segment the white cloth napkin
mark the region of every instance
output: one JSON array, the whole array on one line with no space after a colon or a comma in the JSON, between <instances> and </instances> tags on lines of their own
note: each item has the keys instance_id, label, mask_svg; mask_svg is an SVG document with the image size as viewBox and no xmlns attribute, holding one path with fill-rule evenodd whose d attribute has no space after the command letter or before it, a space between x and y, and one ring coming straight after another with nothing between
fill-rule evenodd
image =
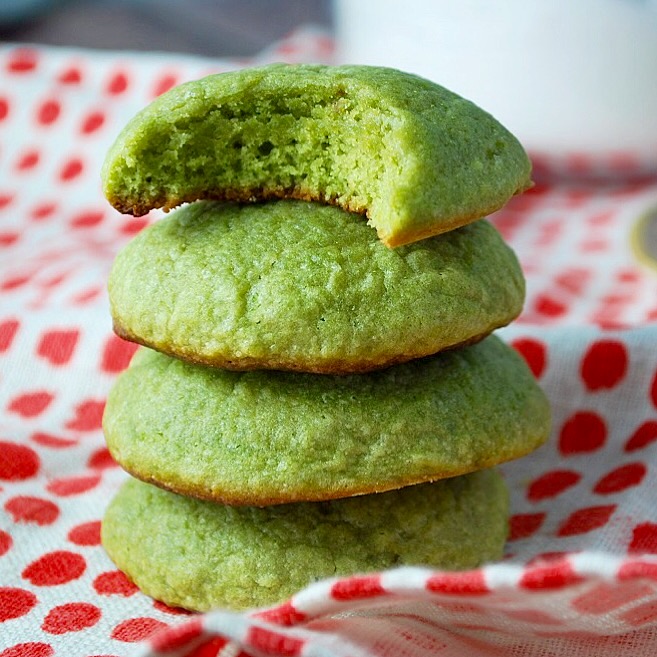
<instances>
[{"instance_id":1,"label":"white cloth napkin","mask_svg":"<svg viewBox=\"0 0 657 657\"><path fill-rule=\"evenodd\" d=\"M101 197L98 172L105 151L122 125L154 96L180 81L240 65L275 60L318 61L330 59L332 41L325 33L303 29L256 60L221 62L174 56L136 55L5 45L0 48L0 657L72 657L154 655L197 657L249 655L303 656L556 655L654 655L657 650L657 507L654 503L657 467L657 278L645 246L651 208L657 206L657 180L626 176L600 184L561 175L557 184L549 177L492 218L519 255L529 283L526 310L518 322L499 333L525 356L553 404L554 426L550 442L528 458L501 467L512 493L511 535L504 560L466 573L443 573L416 567L318 582L273 609L236 614L220 610L199 616L168 608L140 593L114 566L99 544L100 523L106 504L125 477L106 451L99 423L107 391L135 349L112 335L105 291L108 270L118 249L157 214L141 220L117 214Z\"/></svg>"}]
</instances>

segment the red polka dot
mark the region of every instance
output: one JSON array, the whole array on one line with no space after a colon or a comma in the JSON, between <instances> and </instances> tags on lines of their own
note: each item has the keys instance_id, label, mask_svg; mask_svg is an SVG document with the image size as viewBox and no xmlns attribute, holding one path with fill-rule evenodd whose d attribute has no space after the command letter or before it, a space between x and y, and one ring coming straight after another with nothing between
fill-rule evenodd
<instances>
[{"instance_id":1,"label":"red polka dot","mask_svg":"<svg viewBox=\"0 0 657 657\"><path fill-rule=\"evenodd\" d=\"M92 521L78 525L70 530L67 536L68 540L73 543L80 546L97 546L101 544L101 521Z\"/></svg>"},{"instance_id":2,"label":"red polka dot","mask_svg":"<svg viewBox=\"0 0 657 657\"><path fill-rule=\"evenodd\" d=\"M183 657L218 657L223 652L224 648L228 645L229 641L223 637L215 636L210 639L198 645L189 652L186 652ZM245 657L246 653L241 650L236 657Z\"/></svg>"},{"instance_id":3,"label":"red polka dot","mask_svg":"<svg viewBox=\"0 0 657 657\"><path fill-rule=\"evenodd\" d=\"M594 343L587 349L581 364L581 376L587 389L593 391L604 389L610 389L617 385L625 376L628 368L628 357L626 348L621 342L613 340L601 340Z\"/></svg>"},{"instance_id":4,"label":"red polka dot","mask_svg":"<svg viewBox=\"0 0 657 657\"><path fill-rule=\"evenodd\" d=\"M46 616L41 627L45 632L57 635L84 630L95 625L101 619L101 612L98 607L90 603L82 602L73 602L57 606L50 610Z\"/></svg>"},{"instance_id":5,"label":"red polka dot","mask_svg":"<svg viewBox=\"0 0 657 657\"><path fill-rule=\"evenodd\" d=\"M37 347L37 355L47 360L53 365L59 366L68 363L72 356L78 341L80 334L79 330L51 330L44 333L41 337Z\"/></svg>"},{"instance_id":6,"label":"red polka dot","mask_svg":"<svg viewBox=\"0 0 657 657\"><path fill-rule=\"evenodd\" d=\"M331 595L334 599L341 600L348 600L366 598L378 596L385 594L385 589L382 587L379 576L364 576L362 577L355 577L339 581L334 584L331 589Z\"/></svg>"},{"instance_id":7,"label":"red polka dot","mask_svg":"<svg viewBox=\"0 0 657 657\"><path fill-rule=\"evenodd\" d=\"M42 220L48 217L54 213L56 209L56 203L44 203L34 207L31 212L31 216L33 220L38 221Z\"/></svg>"},{"instance_id":8,"label":"red polka dot","mask_svg":"<svg viewBox=\"0 0 657 657\"><path fill-rule=\"evenodd\" d=\"M13 201L14 197L12 194L0 194L0 209L1 209L7 206Z\"/></svg>"},{"instance_id":9,"label":"red polka dot","mask_svg":"<svg viewBox=\"0 0 657 657\"><path fill-rule=\"evenodd\" d=\"M60 170L59 175L60 181L67 182L76 178L83 172L84 166L82 161L78 158L72 158L65 163Z\"/></svg>"},{"instance_id":10,"label":"red polka dot","mask_svg":"<svg viewBox=\"0 0 657 657\"><path fill-rule=\"evenodd\" d=\"M104 411L105 402L96 400L87 400L75 407L75 416L65 424L66 428L78 431L93 431L101 428L103 411Z\"/></svg>"},{"instance_id":11,"label":"red polka dot","mask_svg":"<svg viewBox=\"0 0 657 657\"><path fill-rule=\"evenodd\" d=\"M0 322L0 353L8 351L18 330L19 326L18 320L13 319Z\"/></svg>"},{"instance_id":12,"label":"red polka dot","mask_svg":"<svg viewBox=\"0 0 657 657\"><path fill-rule=\"evenodd\" d=\"M567 306L546 294L541 294L536 296L534 303L535 312L545 316L555 318L564 315L567 311Z\"/></svg>"},{"instance_id":13,"label":"red polka dot","mask_svg":"<svg viewBox=\"0 0 657 657\"><path fill-rule=\"evenodd\" d=\"M258 617L266 621L279 625L288 626L292 626L304 621L308 617L304 613L297 610L292 603L288 601L274 608L262 611L257 613Z\"/></svg>"},{"instance_id":14,"label":"red polka dot","mask_svg":"<svg viewBox=\"0 0 657 657\"><path fill-rule=\"evenodd\" d=\"M38 163L40 158L40 154L38 150L28 150L22 154L16 163L16 167L15 167L17 171L26 171L35 167Z\"/></svg>"},{"instance_id":15,"label":"red polka dot","mask_svg":"<svg viewBox=\"0 0 657 657\"><path fill-rule=\"evenodd\" d=\"M52 480L48 484L46 488L49 492L62 497L66 497L76 495L87 492L97 486L100 481L100 475L97 474L82 476L74 476Z\"/></svg>"},{"instance_id":16,"label":"red polka dot","mask_svg":"<svg viewBox=\"0 0 657 657\"><path fill-rule=\"evenodd\" d=\"M51 393L44 391L37 391L35 392L22 394L12 400L8 408L12 412L14 412L26 418L31 418L37 416L47 409L54 397Z\"/></svg>"},{"instance_id":17,"label":"red polka dot","mask_svg":"<svg viewBox=\"0 0 657 657\"><path fill-rule=\"evenodd\" d=\"M123 371L129 364L138 346L137 344L120 339L118 336L112 335L105 342L100 365L102 370L108 373L114 374Z\"/></svg>"},{"instance_id":18,"label":"red polka dot","mask_svg":"<svg viewBox=\"0 0 657 657\"><path fill-rule=\"evenodd\" d=\"M654 406L657 407L657 371L652 381L650 392L650 397Z\"/></svg>"},{"instance_id":19,"label":"red polka dot","mask_svg":"<svg viewBox=\"0 0 657 657\"><path fill-rule=\"evenodd\" d=\"M57 449L62 449L77 445L79 441L72 439L64 438L41 432L36 432L30 437L33 441L42 446Z\"/></svg>"},{"instance_id":20,"label":"red polka dot","mask_svg":"<svg viewBox=\"0 0 657 657\"><path fill-rule=\"evenodd\" d=\"M35 50L27 48L18 48L11 53L7 64L7 70L11 73L26 73L35 69L38 61L38 56Z\"/></svg>"},{"instance_id":21,"label":"red polka dot","mask_svg":"<svg viewBox=\"0 0 657 657\"><path fill-rule=\"evenodd\" d=\"M641 274L637 270L631 269L625 269L617 272L616 277L620 282L629 284L636 283L641 280Z\"/></svg>"},{"instance_id":22,"label":"red polka dot","mask_svg":"<svg viewBox=\"0 0 657 657\"><path fill-rule=\"evenodd\" d=\"M12 498L6 501L4 507L7 512L11 514L15 522L32 523L42 526L50 525L56 521L59 516L59 509L57 505L49 500L33 496L25 496L21 495Z\"/></svg>"},{"instance_id":23,"label":"red polka dot","mask_svg":"<svg viewBox=\"0 0 657 657\"><path fill-rule=\"evenodd\" d=\"M31 592L23 589L10 587L0 587L0 623L5 621L23 616L30 612L37 602L37 597Z\"/></svg>"},{"instance_id":24,"label":"red polka dot","mask_svg":"<svg viewBox=\"0 0 657 657\"><path fill-rule=\"evenodd\" d=\"M65 70L61 73L58 79L60 83L67 84L77 84L81 82L82 76L80 70L76 68L72 67Z\"/></svg>"},{"instance_id":25,"label":"red polka dot","mask_svg":"<svg viewBox=\"0 0 657 657\"><path fill-rule=\"evenodd\" d=\"M587 222L593 226L603 226L611 224L615 216L615 211L604 211L602 212L597 212L587 217Z\"/></svg>"},{"instance_id":26,"label":"red polka dot","mask_svg":"<svg viewBox=\"0 0 657 657\"><path fill-rule=\"evenodd\" d=\"M63 272L49 276L39 281L41 287L46 290L55 288L61 285L64 281L68 279L70 275L68 272Z\"/></svg>"},{"instance_id":27,"label":"red polka dot","mask_svg":"<svg viewBox=\"0 0 657 657\"><path fill-rule=\"evenodd\" d=\"M580 244L580 249L585 252L596 252L608 250L609 244L607 240L598 238L599 239L591 239L583 240Z\"/></svg>"},{"instance_id":28,"label":"red polka dot","mask_svg":"<svg viewBox=\"0 0 657 657\"><path fill-rule=\"evenodd\" d=\"M648 624L652 625L657 618L657 601L652 600L638 605L620 614L619 617L627 624L637 627Z\"/></svg>"},{"instance_id":29,"label":"red polka dot","mask_svg":"<svg viewBox=\"0 0 657 657\"><path fill-rule=\"evenodd\" d=\"M611 516L616 509L616 505L595 506L579 509L572 513L562 524L559 528L557 535L561 537L577 535L583 534L600 528L607 524Z\"/></svg>"},{"instance_id":30,"label":"red polka dot","mask_svg":"<svg viewBox=\"0 0 657 657\"><path fill-rule=\"evenodd\" d=\"M132 643L146 639L154 633L167 627L166 623L152 618L144 617L139 617L126 620L117 625L113 630L111 634L112 638L119 641Z\"/></svg>"},{"instance_id":31,"label":"red polka dot","mask_svg":"<svg viewBox=\"0 0 657 657\"><path fill-rule=\"evenodd\" d=\"M68 551L60 550L48 553L29 564L22 573L22 577L36 586L52 586L64 584L79 578L86 571L86 561L81 555Z\"/></svg>"},{"instance_id":32,"label":"red polka dot","mask_svg":"<svg viewBox=\"0 0 657 657\"><path fill-rule=\"evenodd\" d=\"M194 619L183 624L169 628L164 632L157 635L151 640L151 648L158 652L172 652L183 647L188 643L200 636L203 632L203 624L201 619Z\"/></svg>"},{"instance_id":33,"label":"red polka dot","mask_svg":"<svg viewBox=\"0 0 657 657\"><path fill-rule=\"evenodd\" d=\"M657 421L647 421L639 426L635 432L629 438L625 446L625 452L631 452L641 449L656 441L657 441Z\"/></svg>"},{"instance_id":34,"label":"red polka dot","mask_svg":"<svg viewBox=\"0 0 657 657\"><path fill-rule=\"evenodd\" d=\"M653 561L629 560L622 564L618 571L618 577L619 581L633 580L639 578L641 579L646 578L657 581L657 564Z\"/></svg>"},{"instance_id":35,"label":"red polka dot","mask_svg":"<svg viewBox=\"0 0 657 657\"><path fill-rule=\"evenodd\" d=\"M40 464L40 460L37 454L34 450L27 446L11 442L4 441L0 441L0 480L11 481L18 481L28 479L36 475L39 470Z\"/></svg>"},{"instance_id":36,"label":"red polka dot","mask_svg":"<svg viewBox=\"0 0 657 657\"><path fill-rule=\"evenodd\" d=\"M138 587L128 579L123 572L117 570L102 573L94 579L93 586L97 593L101 595L119 595L124 597L128 597L134 594L138 591Z\"/></svg>"},{"instance_id":37,"label":"red polka dot","mask_svg":"<svg viewBox=\"0 0 657 657\"><path fill-rule=\"evenodd\" d=\"M103 211L87 211L78 214L72 218L70 225L74 228L87 228L97 226L103 221L104 215Z\"/></svg>"},{"instance_id":38,"label":"red polka dot","mask_svg":"<svg viewBox=\"0 0 657 657\"><path fill-rule=\"evenodd\" d=\"M127 75L123 72L116 72L109 81L107 85L107 92L113 95L123 93L127 89L128 85L128 80Z\"/></svg>"},{"instance_id":39,"label":"red polka dot","mask_svg":"<svg viewBox=\"0 0 657 657\"><path fill-rule=\"evenodd\" d=\"M129 220L122 224L120 229L123 234L130 235L135 235L148 225L149 220L145 218L134 218Z\"/></svg>"},{"instance_id":40,"label":"red polka dot","mask_svg":"<svg viewBox=\"0 0 657 657\"><path fill-rule=\"evenodd\" d=\"M63 272L52 275L47 276L39 281L39 285L44 289L48 290L54 288L58 286L69 277L69 272Z\"/></svg>"},{"instance_id":41,"label":"red polka dot","mask_svg":"<svg viewBox=\"0 0 657 657\"><path fill-rule=\"evenodd\" d=\"M5 279L0 287L1 289L6 291L13 290L19 288L23 286L30 281L30 275L24 275L22 276L16 276Z\"/></svg>"},{"instance_id":42,"label":"red polka dot","mask_svg":"<svg viewBox=\"0 0 657 657\"><path fill-rule=\"evenodd\" d=\"M164 613L175 615L190 615L194 613L194 612L178 607L172 607L163 602L154 599L153 604L153 608Z\"/></svg>"},{"instance_id":43,"label":"red polka dot","mask_svg":"<svg viewBox=\"0 0 657 657\"><path fill-rule=\"evenodd\" d=\"M105 121L105 116L101 112L95 111L88 114L82 122L80 130L82 134L90 134L96 131L101 128Z\"/></svg>"},{"instance_id":44,"label":"red polka dot","mask_svg":"<svg viewBox=\"0 0 657 657\"><path fill-rule=\"evenodd\" d=\"M115 467L118 467L118 465L107 448L100 448L91 455L88 460L87 465L90 468L99 469L103 469Z\"/></svg>"},{"instance_id":45,"label":"red polka dot","mask_svg":"<svg viewBox=\"0 0 657 657\"><path fill-rule=\"evenodd\" d=\"M587 283L591 276L591 272L585 269L579 268L571 268L562 272L555 277L555 283L560 287L574 294L581 295L585 289ZM549 234L553 234L551 230Z\"/></svg>"},{"instance_id":46,"label":"red polka dot","mask_svg":"<svg viewBox=\"0 0 657 657\"><path fill-rule=\"evenodd\" d=\"M628 550L632 553L644 553L657 554L657 524L650 522L646 522L637 525L633 530L632 537Z\"/></svg>"},{"instance_id":47,"label":"red polka dot","mask_svg":"<svg viewBox=\"0 0 657 657\"><path fill-rule=\"evenodd\" d=\"M62 282L68 278L68 274L63 273L61 274L57 274L49 277L40 283L46 289L53 288L59 286Z\"/></svg>"},{"instance_id":48,"label":"red polka dot","mask_svg":"<svg viewBox=\"0 0 657 657\"><path fill-rule=\"evenodd\" d=\"M0 557L6 554L11 548L13 544L13 540L10 534L0 529Z\"/></svg>"},{"instance_id":49,"label":"red polka dot","mask_svg":"<svg viewBox=\"0 0 657 657\"><path fill-rule=\"evenodd\" d=\"M37 113L37 121L42 125L49 125L55 122L59 116L61 111L61 107L59 102L51 99L46 101L39 106Z\"/></svg>"},{"instance_id":50,"label":"red polka dot","mask_svg":"<svg viewBox=\"0 0 657 657\"><path fill-rule=\"evenodd\" d=\"M574 572L570 563L566 560L559 560L554 562L539 566L532 567L522 575L519 583L522 588L533 590L556 589L565 587L582 581L582 577Z\"/></svg>"},{"instance_id":51,"label":"red polka dot","mask_svg":"<svg viewBox=\"0 0 657 657\"><path fill-rule=\"evenodd\" d=\"M77 294L73 298L73 302L77 304L85 304L91 302L103 293L103 289L101 288L92 287Z\"/></svg>"},{"instance_id":52,"label":"red polka dot","mask_svg":"<svg viewBox=\"0 0 657 657\"><path fill-rule=\"evenodd\" d=\"M540 512L538 513L518 514L511 516L510 521L509 540L517 540L529 537L535 533L542 525L545 519L545 513Z\"/></svg>"},{"instance_id":53,"label":"red polka dot","mask_svg":"<svg viewBox=\"0 0 657 657\"><path fill-rule=\"evenodd\" d=\"M544 563L556 561L561 561L568 556L569 553L566 551L549 551L545 552L541 552L535 555L528 561L528 565L543 565Z\"/></svg>"},{"instance_id":54,"label":"red polka dot","mask_svg":"<svg viewBox=\"0 0 657 657\"><path fill-rule=\"evenodd\" d=\"M166 74L159 78L156 82L153 89L152 95L156 97L165 93L169 90L176 85L177 79L175 75L170 74Z\"/></svg>"},{"instance_id":55,"label":"red polka dot","mask_svg":"<svg viewBox=\"0 0 657 657\"><path fill-rule=\"evenodd\" d=\"M440 593L462 595L481 595L489 592L489 588L486 584L482 571L470 571L468 572L442 573L433 575L429 577L426 583L426 589L431 592Z\"/></svg>"},{"instance_id":56,"label":"red polka dot","mask_svg":"<svg viewBox=\"0 0 657 657\"><path fill-rule=\"evenodd\" d=\"M31 642L25 643L17 644L0 652L0 657L51 657L54 653L54 649L49 644L40 642Z\"/></svg>"},{"instance_id":57,"label":"red polka dot","mask_svg":"<svg viewBox=\"0 0 657 657\"><path fill-rule=\"evenodd\" d=\"M646 466L642 463L637 462L624 465L613 470L601 478L596 484L593 491L599 494L607 494L620 492L637 485L641 483L647 472Z\"/></svg>"},{"instance_id":58,"label":"red polka dot","mask_svg":"<svg viewBox=\"0 0 657 657\"><path fill-rule=\"evenodd\" d=\"M571 470L555 470L546 473L536 479L530 484L527 494L528 499L534 502L539 501L543 499L555 497L564 491L578 483L581 478L581 474Z\"/></svg>"},{"instance_id":59,"label":"red polka dot","mask_svg":"<svg viewBox=\"0 0 657 657\"><path fill-rule=\"evenodd\" d=\"M62 282L68 278L68 274L63 273L61 274L57 274L53 276L49 277L45 280L40 283L46 289L50 289L59 286Z\"/></svg>"},{"instance_id":60,"label":"red polka dot","mask_svg":"<svg viewBox=\"0 0 657 657\"><path fill-rule=\"evenodd\" d=\"M261 651L266 654L273 654L282 657L295 657L302 654L305 643L303 639L288 636L266 628L253 626L248 629L245 641L248 645L257 651Z\"/></svg>"},{"instance_id":61,"label":"red polka dot","mask_svg":"<svg viewBox=\"0 0 657 657\"><path fill-rule=\"evenodd\" d=\"M12 232L2 232L0 235L0 246L3 247L9 246L17 242L20 238L20 234Z\"/></svg>"},{"instance_id":62,"label":"red polka dot","mask_svg":"<svg viewBox=\"0 0 657 657\"><path fill-rule=\"evenodd\" d=\"M563 425L559 437L559 449L564 456L593 452L599 449L605 444L607 436L607 427L605 422L596 412L581 411L573 414Z\"/></svg>"},{"instance_id":63,"label":"red polka dot","mask_svg":"<svg viewBox=\"0 0 657 657\"><path fill-rule=\"evenodd\" d=\"M0 121L4 120L8 115L9 113L9 103L7 99L2 97L0 97Z\"/></svg>"},{"instance_id":64,"label":"red polka dot","mask_svg":"<svg viewBox=\"0 0 657 657\"><path fill-rule=\"evenodd\" d=\"M530 338L524 338L515 340L510 344L522 355L536 378L540 378L544 371L547 359L546 352L546 347L544 343L538 340Z\"/></svg>"},{"instance_id":65,"label":"red polka dot","mask_svg":"<svg viewBox=\"0 0 657 657\"><path fill-rule=\"evenodd\" d=\"M628 329L628 325L622 322L618 319L611 318L611 314L619 314L620 310L614 313L608 311L606 317L602 314L607 311L603 309L599 314L592 317L591 322L596 325L602 330L616 331Z\"/></svg>"},{"instance_id":66,"label":"red polka dot","mask_svg":"<svg viewBox=\"0 0 657 657\"><path fill-rule=\"evenodd\" d=\"M584 614L605 614L613 611L627 604L652 593L652 587L640 582L624 582L622 586L616 583L603 582L596 585L590 590L572 600L571 604L573 608Z\"/></svg>"}]
</instances>

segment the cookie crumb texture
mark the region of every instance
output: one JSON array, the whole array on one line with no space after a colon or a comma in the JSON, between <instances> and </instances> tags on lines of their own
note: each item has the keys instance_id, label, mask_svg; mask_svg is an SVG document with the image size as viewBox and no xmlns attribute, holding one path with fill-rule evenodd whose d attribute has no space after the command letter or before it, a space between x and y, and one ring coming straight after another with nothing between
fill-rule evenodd
<instances>
[{"instance_id":1,"label":"cookie crumb texture","mask_svg":"<svg viewBox=\"0 0 657 657\"><path fill-rule=\"evenodd\" d=\"M428 80L392 69L377 67L276 64L210 76L180 85L155 100L126 126L108 153L102 171L105 196L119 211L139 215L160 207L168 209L200 199L248 201L276 198L292 198L326 202L367 216L383 242L392 247L444 232L482 217L504 205L510 197L530 187L531 162L517 139L492 117L472 103Z\"/></svg>"},{"instance_id":2,"label":"cookie crumb texture","mask_svg":"<svg viewBox=\"0 0 657 657\"><path fill-rule=\"evenodd\" d=\"M487 468L529 453L547 439L550 423L548 402L522 358L494 335L478 344L364 375L332 376L269 371L233 372L189 364L144 348L137 353L129 369L120 375L108 398L103 424L109 450L124 469L143 480L186 494L232 504L261 505L298 501L322 500L392 489Z\"/></svg>"},{"instance_id":3,"label":"cookie crumb texture","mask_svg":"<svg viewBox=\"0 0 657 657\"><path fill-rule=\"evenodd\" d=\"M430 484L408 487L399 491L319 503L303 503L261 508L224 506L180 496L132 479L127 481L109 506L102 527L102 543L115 564L147 594L170 605L203 611L218 607L244 609L278 603L314 581L329 577L382 570L399 565L417 565L454 570L471 568L501 557L508 530L508 495L502 478L490 470Z\"/></svg>"},{"instance_id":4,"label":"cookie crumb texture","mask_svg":"<svg viewBox=\"0 0 657 657\"><path fill-rule=\"evenodd\" d=\"M116 332L123 337L188 361L229 369L277 369L323 373L364 372L432 354L446 348L476 340L514 319L521 311L526 289L517 258L492 225L482 220L443 235L393 250L386 248L358 216L333 207L301 201L280 201L254 205L233 205L206 201L187 205L142 231L115 259L109 282L110 305Z\"/></svg>"}]
</instances>

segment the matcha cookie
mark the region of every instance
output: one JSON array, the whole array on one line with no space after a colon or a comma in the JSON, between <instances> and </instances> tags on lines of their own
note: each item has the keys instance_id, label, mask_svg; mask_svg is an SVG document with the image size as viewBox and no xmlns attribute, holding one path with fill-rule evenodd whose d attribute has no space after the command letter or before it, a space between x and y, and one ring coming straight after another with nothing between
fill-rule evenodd
<instances>
[{"instance_id":1,"label":"matcha cookie","mask_svg":"<svg viewBox=\"0 0 657 657\"><path fill-rule=\"evenodd\" d=\"M121 212L144 214L154 208L168 208L200 199L247 201L285 197L325 202L366 215L385 245L396 246L441 233L482 217L504 205L510 197L530 186L530 159L516 139L491 116L467 100L427 80L392 69L362 66L275 65L214 75L178 86L155 100L126 126L106 156L102 174L104 191L109 201Z\"/></svg>"},{"instance_id":2,"label":"matcha cookie","mask_svg":"<svg viewBox=\"0 0 657 657\"><path fill-rule=\"evenodd\" d=\"M108 508L102 526L102 542L110 557L145 593L168 604L203 611L218 607L241 609L279 603L315 580L379 570L401 565L423 565L443 569L468 569L501 557L508 530L508 504L505 484L497 473L489 470L430 484L425 484L387 493L319 503L301 503L262 508L225 506L180 496L134 480L127 481Z\"/></svg>"},{"instance_id":3,"label":"matcha cookie","mask_svg":"<svg viewBox=\"0 0 657 657\"><path fill-rule=\"evenodd\" d=\"M526 454L545 442L549 428L549 404L522 358L494 335L477 344L364 375L332 376L271 371L233 372L190 364L144 348L137 353L128 369L120 375L108 397L103 423L109 451L121 466L136 477L180 493L227 503L261 506L287 502L321 500L388 490L483 469Z\"/></svg>"},{"instance_id":4,"label":"matcha cookie","mask_svg":"<svg viewBox=\"0 0 657 657\"><path fill-rule=\"evenodd\" d=\"M477 340L519 315L524 299L524 279L515 255L488 221L482 220L443 235L392 250L385 247L358 216L334 207L299 201L281 201L252 205L225 204L205 201L185 206L141 232L115 259L109 282L110 305L117 334L178 358L227 369L279 369L321 373L363 372L431 354L447 348Z\"/></svg>"}]
</instances>

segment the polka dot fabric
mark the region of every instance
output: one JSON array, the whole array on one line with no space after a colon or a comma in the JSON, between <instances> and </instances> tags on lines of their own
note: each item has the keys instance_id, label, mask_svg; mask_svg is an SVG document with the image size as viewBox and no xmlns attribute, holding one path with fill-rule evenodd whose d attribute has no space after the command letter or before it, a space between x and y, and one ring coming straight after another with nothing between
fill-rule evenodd
<instances>
[{"instance_id":1,"label":"polka dot fabric","mask_svg":"<svg viewBox=\"0 0 657 657\"><path fill-rule=\"evenodd\" d=\"M99 164L114 135L135 112L174 84L212 72L265 61L328 61L332 51L327 35L305 28L250 62L92 52L4 45L0 51L0 657L126 657L363 656L494 655L653 656L657 649L657 452L657 273L636 254L636 226L657 204L657 183L629 154L601 163L565 154L556 167L536 153L538 185L491 218L521 258L528 282L528 299L522 318L499 333L522 354L551 399L554 418L551 440L531 456L501 468L511 490L512 515L506 556L503 561L464 573L437 572L415 567L317 582L276 607L239 614L218 610L201 616L172 609L145 596L111 563L100 545L100 523L107 503L125 477L105 448L100 426L106 395L117 374L125 368L135 348L112 335L104 285L116 251L158 214L137 218L119 215L101 198Z\"/></svg>"}]
</instances>

